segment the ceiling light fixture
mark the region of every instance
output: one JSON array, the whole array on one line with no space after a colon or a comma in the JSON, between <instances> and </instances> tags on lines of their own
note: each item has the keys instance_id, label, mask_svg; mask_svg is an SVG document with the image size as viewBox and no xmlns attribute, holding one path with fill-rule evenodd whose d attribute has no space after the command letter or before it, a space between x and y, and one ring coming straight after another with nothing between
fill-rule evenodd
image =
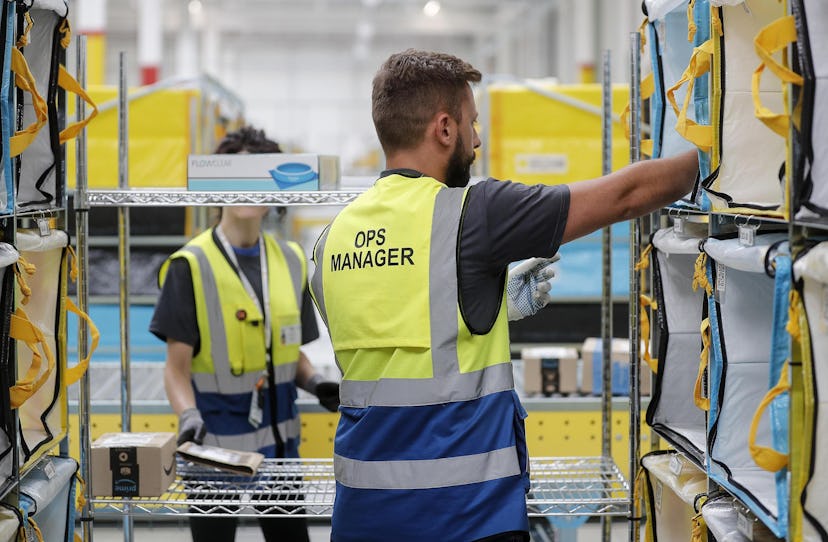
<instances>
[{"instance_id":1,"label":"ceiling light fixture","mask_svg":"<svg viewBox=\"0 0 828 542\"><path fill-rule=\"evenodd\" d=\"M433 17L437 15L441 8L440 2L436 0L430 0L424 5L423 10L424 14L429 17Z\"/></svg>"},{"instance_id":2,"label":"ceiling light fixture","mask_svg":"<svg viewBox=\"0 0 828 542\"><path fill-rule=\"evenodd\" d=\"M188 10L191 16L196 16L202 13L203 6L201 0L190 0L188 4Z\"/></svg>"}]
</instances>

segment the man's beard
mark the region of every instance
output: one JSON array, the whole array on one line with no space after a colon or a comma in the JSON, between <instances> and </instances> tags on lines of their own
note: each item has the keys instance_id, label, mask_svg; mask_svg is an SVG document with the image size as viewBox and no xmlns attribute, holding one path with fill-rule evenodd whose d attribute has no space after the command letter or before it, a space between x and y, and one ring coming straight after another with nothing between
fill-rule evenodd
<instances>
[{"instance_id":1,"label":"man's beard","mask_svg":"<svg viewBox=\"0 0 828 542\"><path fill-rule=\"evenodd\" d=\"M458 136L454 150L449 160L447 167L445 185L451 187L463 187L467 186L470 180L470 169L475 157L474 153L468 158L464 153L465 146L462 137Z\"/></svg>"}]
</instances>

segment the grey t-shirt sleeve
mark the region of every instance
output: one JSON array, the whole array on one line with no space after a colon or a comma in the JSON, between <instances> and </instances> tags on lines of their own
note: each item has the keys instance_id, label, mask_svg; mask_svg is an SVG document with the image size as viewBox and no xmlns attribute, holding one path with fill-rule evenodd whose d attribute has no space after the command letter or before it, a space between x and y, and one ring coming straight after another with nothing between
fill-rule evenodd
<instances>
[{"instance_id":1,"label":"grey t-shirt sleeve","mask_svg":"<svg viewBox=\"0 0 828 542\"><path fill-rule=\"evenodd\" d=\"M306 344L320 337L312 300L307 284L303 290L302 305L300 308L302 332L302 344Z\"/></svg>"},{"instance_id":2,"label":"grey t-shirt sleeve","mask_svg":"<svg viewBox=\"0 0 828 542\"><path fill-rule=\"evenodd\" d=\"M149 328L151 332L163 341L171 339L193 346L196 353L200 340L196 316L195 302L192 278L188 261L184 258L176 258L170 262L166 277L156 304Z\"/></svg>"},{"instance_id":3,"label":"grey t-shirt sleeve","mask_svg":"<svg viewBox=\"0 0 828 542\"><path fill-rule=\"evenodd\" d=\"M496 320L502 296L503 280L509 263L532 257L551 257L557 252L565 229L569 207L569 188L565 185L530 185L489 179L471 187L467 195L459 239L460 251L459 261L460 305L464 319L473 333L487 333Z\"/></svg>"},{"instance_id":4,"label":"grey t-shirt sleeve","mask_svg":"<svg viewBox=\"0 0 828 542\"><path fill-rule=\"evenodd\" d=\"M491 270L497 272L504 266L512 262L532 257L552 257L560 246L568 215L569 205L569 188L565 185L533 185L489 179L470 188L464 219L463 237L463 248L470 248L473 254L488 258Z\"/></svg>"}]
</instances>

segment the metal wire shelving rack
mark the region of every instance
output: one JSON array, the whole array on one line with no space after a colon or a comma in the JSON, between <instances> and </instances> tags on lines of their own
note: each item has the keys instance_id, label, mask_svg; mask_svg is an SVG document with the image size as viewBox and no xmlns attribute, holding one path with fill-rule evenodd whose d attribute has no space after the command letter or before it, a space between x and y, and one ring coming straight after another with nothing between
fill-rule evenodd
<instances>
[{"instance_id":1,"label":"metal wire shelving rack","mask_svg":"<svg viewBox=\"0 0 828 542\"><path fill-rule=\"evenodd\" d=\"M165 514L181 516L213 515L218 516L254 517L269 514L285 517L331 517L335 492L333 461L329 459L265 459L255 477L244 477L179 461L176 480L164 495L154 498L93 496L89 485L81 517L84 541L91 541L93 517L122 517L124 522L124 541L133 540L132 516L144 514ZM593 516L602 518L603 540L609 540L612 517L629 519L635 491L611 457L611 372L609 342L612 336L609 231L604 238L604 291L602 297L603 348L602 455L598 457L539 457L530 459L531 485L526 499L530 517L565 516ZM119 256L122 278L120 290L122 320L128 320L129 228L128 207L243 205L344 205L357 198L359 191L277 192L192 192L184 190L129 189L123 172L117 190L87 190L85 136L78 139L77 173L75 200L78 254L81 269L78 292L80 309L87 310L88 300L87 256L88 240L88 210L92 207L118 207ZM640 405L638 394L638 351L632 346L630 374L635 387L631 387L630 414L630 473L637 470ZM89 374L81 382L79 397L81 472L88 479L91 440L88 429L90 410ZM609 56L608 51L604 55L603 159L605 174L611 166L612 127ZM128 334L121 333L122 427L129 432L131 415ZM119 94L119 158L121 171L126 172L126 93L122 90ZM87 350L87 329L80 325L78 347L80 355ZM83 84L84 45L80 44L78 54L79 81ZM122 61L120 87L126 88ZM631 319L637 321L638 310L631 310ZM636 276L631 264L631 280ZM129 325L121 321L122 331ZM638 84L633 76L633 88Z\"/></svg>"},{"instance_id":2,"label":"metal wire shelving rack","mask_svg":"<svg viewBox=\"0 0 828 542\"><path fill-rule=\"evenodd\" d=\"M144 498L98 497L93 499L96 516L146 513L185 516L254 516L277 514L286 516L326 518L331 516L335 492L333 462L329 459L268 459L263 462L255 476L248 477L182 462L178 463L176 480L162 497ZM601 458L575 458L552 457L531 459L532 484L527 499L530 516L612 516L627 514L629 486L616 465Z\"/></svg>"}]
</instances>

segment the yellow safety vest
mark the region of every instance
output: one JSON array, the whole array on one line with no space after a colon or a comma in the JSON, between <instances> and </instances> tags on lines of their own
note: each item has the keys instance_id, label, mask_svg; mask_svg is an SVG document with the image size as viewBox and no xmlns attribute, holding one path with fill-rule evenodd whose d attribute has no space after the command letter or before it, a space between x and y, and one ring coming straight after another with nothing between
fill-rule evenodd
<instances>
[{"instance_id":1,"label":"yellow safety vest","mask_svg":"<svg viewBox=\"0 0 828 542\"><path fill-rule=\"evenodd\" d=\"M193 360L191 369L194 383L200 392L245 393L252 390L258 377L265 368L265 349L264 318L256 303L246 291L233 266L224 255L214 240L212 229L199 235L170 257L162 266L159 277L162 284L169 264L175 258L184 258L189 261L195 297L196 312L201 345ZM299 351L301 333L294 332L285 334L285 330L301 327L300 311L301 299L307 279L307 266L301 249L296 243L277 241L264 235L267 260L270 308L272 335L272 355L276 385L294 380ZM284 343L285 336L292 342Z\"/></svg>"}]
</instances>

